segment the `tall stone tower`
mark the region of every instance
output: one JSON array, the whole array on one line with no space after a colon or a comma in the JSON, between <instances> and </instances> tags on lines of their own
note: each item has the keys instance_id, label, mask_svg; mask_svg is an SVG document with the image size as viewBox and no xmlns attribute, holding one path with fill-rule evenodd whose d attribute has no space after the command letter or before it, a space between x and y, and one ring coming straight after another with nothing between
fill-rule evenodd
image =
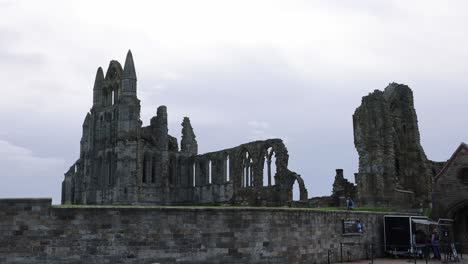
<instances>
[{"instance_id":1,"label":"tall stone tower","mask_svg":"<svg viewBox=\"0 0 468 264\"><path fill-rule=\"evenodd\" d=\"M136 200L136 176L138 171L137 164L137 143L138 133L141 128L140 111L140 102L137 97L136 75L135 68L131 51L128 51L124 68L116 61L111 61L105 76L100 66L97 71L93 91L93 105L83 124L83 132L81 141L80 158L66 174L64 184L73 191L63 193L63 200L70 202L89 204L110 203L130 203ZM81 175L76 177L70 177L76 174Z\"/></svg>"},{"instance_id":2,"label":"tall stone tower","mask_svg":"<svg viewBox=\"0 0 468 264\"><path fill-rule=\"evenodd\" d=\"M428 160L420 143L420 137L416 112L414 108L413 93L408 86L391 82L383 91L376 90L362 99L362 104L356 110L353 116L354 132L354 142L359 155L359 171L356 175L356 180L358 192L358 198L361 203L366 205L387 206L412 207L428 206L430 202L430 195L433 174L432 162Z\"/></svg>"}]
</instances>

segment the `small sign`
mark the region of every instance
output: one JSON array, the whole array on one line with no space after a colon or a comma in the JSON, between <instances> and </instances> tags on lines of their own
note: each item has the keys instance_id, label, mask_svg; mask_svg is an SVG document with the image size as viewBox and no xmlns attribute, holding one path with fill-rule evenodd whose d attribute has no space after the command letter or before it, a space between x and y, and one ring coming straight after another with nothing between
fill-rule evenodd
<instances>
[{"instance_id":1,"label":"small sign","mask_svg":"<svg viewBox=\"0 0 468 264\"><path fill-rule=\"evenodd\" d=\"M451 243L452 254L453 254L454 259L458 261L459 260L457 251L454 243Z\"/></svg>"},{"instance_id":2,"label":"small sign","mask_svg":"<svg viewBox=\"0 0 468 264\"><path fill-rule=\"evenodd\" d=\"M362 233L363 231L363 229L360 219L344 219L342 220L343 226L343 234L349 234Z\"/></svg>"}]
</instances>

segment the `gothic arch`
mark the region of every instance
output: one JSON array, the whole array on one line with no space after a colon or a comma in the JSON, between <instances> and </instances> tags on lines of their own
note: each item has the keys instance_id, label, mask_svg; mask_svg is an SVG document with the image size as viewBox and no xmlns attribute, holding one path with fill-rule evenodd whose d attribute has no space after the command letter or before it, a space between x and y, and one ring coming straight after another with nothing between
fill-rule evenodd
<instances>
[{"instance_id":1,"label":"gothic arch","mask_svg":"<svg viewBox=\"0 0 468 264\"><path fill-rule=\"evenodd\" d=\"M243 148L240 153L239 157L241 172L241 187L250 187L254 185L254 163L253 158L249 151L245 148Z\"/></svg>"},{"instance_id":2,"label":"gothic arch","mask_svg":"<svg viewBox=\"0 0 468 264\"><path fill-rule=\"evenodd\" d=\"M272 186L276 184L275 177L277 170L276 161L277 163L276 156L276 152L272 146L268 145L266 145L263 150L261 154L261 160L263 164L263 186Z\"/></svg>"}]
</instances>

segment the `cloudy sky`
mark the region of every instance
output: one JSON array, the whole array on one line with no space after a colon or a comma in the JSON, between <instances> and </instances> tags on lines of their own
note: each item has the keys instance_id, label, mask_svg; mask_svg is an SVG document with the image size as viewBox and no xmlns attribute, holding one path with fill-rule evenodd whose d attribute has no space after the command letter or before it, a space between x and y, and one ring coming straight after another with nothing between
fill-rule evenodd
<instances>
[{"instance_id":1,"label":"cloudy sky","mask_svg":"<svg viewBox=\"0 0 468 264\"><path fill-rule=\"evenodd\" d=\"M180 139L180 126L183 116L190 116L202 153L235 146L251 140L279 137L285 140L290 154L290 169L299 173L305 180L310 196L329 195L336 168L344 168L347 179L354 180L358 159L353 143L352 114L363 96L392 82L405 83L413 89L423 145L429 159L446 161L461 141L468 141L468 104L468 21L466 1L340 1L336 0L310 1L71 1L45 1L0 0L0 77L2 81L0 103L0 197L53 197L55 204L60 202L60 187L64 172L78 157L82 121L92 102L92 87L97 66L106 69L111 58L123 62L128 48L133 52L138 78L138 95L142 102L142 120L146 126L160 104L168 107L170 133Z\"/></svg>"}]
</instances>

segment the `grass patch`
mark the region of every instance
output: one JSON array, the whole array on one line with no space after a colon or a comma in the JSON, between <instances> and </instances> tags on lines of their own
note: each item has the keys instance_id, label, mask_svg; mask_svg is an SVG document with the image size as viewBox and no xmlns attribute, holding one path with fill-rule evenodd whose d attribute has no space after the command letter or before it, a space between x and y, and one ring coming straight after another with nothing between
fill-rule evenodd
<instances>
[{"instance_id":1,"label":"grass patch","mask_svg":"<svg viewBox=\"0 0 468 264\"><path fill-rule=\"evenodd\" d=\"M348 210L344 207L322 207L320 208L312 208L314 209L324 211L351 211L349 212L356 211L377 212L394 212L394 210L390 208L378 207L356 207L352 210Z\"/></svg>"},{"instance_id":2,"label":"grass patch","mask_svg":"<svg viewBox=\"0 0 468 264\"><path fill-rule=\"evenodd\" d=\"M236 209L240 210L244 209L255 210L299 210L322 211L348 211L343 207L323 207L319 208L299 207L266 207L244 206L213 205L188 206L186 205L174 206L154 205L80 205L70 204L68 205L53 205L54 208L80 208L87 209L85 208L118 209L182 209L211 209L215 210ZM391 212L394 211L388 208L372 207L358 207L348 212L362 211L367 212Z\"/></svg>"}]
</instances>

